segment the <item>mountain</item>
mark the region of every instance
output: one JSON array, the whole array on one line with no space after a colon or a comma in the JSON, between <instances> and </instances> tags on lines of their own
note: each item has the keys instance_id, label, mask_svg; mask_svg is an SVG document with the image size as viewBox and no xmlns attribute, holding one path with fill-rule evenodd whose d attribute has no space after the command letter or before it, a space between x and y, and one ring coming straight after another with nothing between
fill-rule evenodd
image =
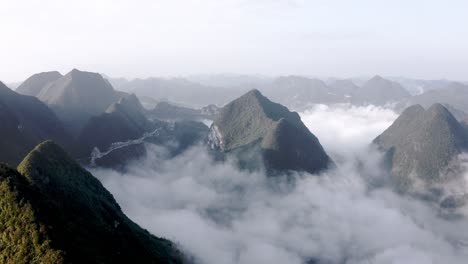
<instances>
[{"instance_id":1,"label":"mountain","mask_svg":"<svg viewBox=\"0 0 468 264\"><path fill-rule=\"evenodd\" d=\"M90 118L77 139L80 146L79 150L77 154L78 159L86 164L90 162L94 165L117 168L123 168L128 161L136 159L146 154L146 149L143 143L150 143L167 146L171 154L175 155L200 140L205 136L208 129L205 125L195 122L184 121L171 123L158 120L159 119L149 120L146 116L148 111L144 109L137 97L133 94L122 98L116 103L112 104L105 112L100 115Z\"/></svg>"},{"instance_id":2,"label":"mountain","mask_svg":"<svg viewBox=\"0 0 468 264\"><path fill-rule=\"evenodd\" d=\"M326 104L340 102L344 101L344 97L339 95L334 94L324 82L318 79L314 79L298 76L287 76L276 78L272 83L261 89L264 94L273 100L294 109L302 109L306 108L312 104Z\"/></svg>"},{"instance_id":3,"label":"mountain","mask_svg":"<svg viewBox=\"0 0 468 264\"><path fill-rule=\"evenodd\" d=\"M196 109L180 106L175 105L168 102L159 102L152 110L147 111L147 115L153 119L168 120L197 120L206 119L213 120L220 109L215 105L212 104L207 106L200 109Z\"/></svg>"},{"instance_id":4,"label":"mountain","mask_svg":"<svg viewBox=\"0 0 468 264\"><path fill-rule=\"evenodd\" d=\"M444 89L431 90L419 95L411 97L406 103L406 105L419 104L424 107L428 107L435 103L440 103L449 105L453 107L466 113L468 113L468 101L465 99L468 98L468 85L456 82L451 82Z\"/></svg>"},{"instance_id":5,"label":"mountain","mask_svg":"<svg viewBox=\"0 0 468 264\"><path fill-rule=\"evenodd\" d=\"M95 177L81 167L57 145L50 141L45 141L32 150L19 165L17 171L0 164L0 186L2 211L0 228L2 232L0 247L2 262L11 263L182 263L185 259L172 242L152 235L130 220L123 212L113 197Z\"/></svg>"},{"instance_id":6,"label":"mountain","mask_svg":"<svg viewBox=\"0 0 468 264\"><path fill-rule=\"evenodd\" d=\"M269 77L257 75L228 74L213 74L211 75L201 75L189 76L187 80L194 82L207 86L215 87L236 88L247 87L248 89L252 89L256 87L264 86L272 81Z\"/></svg>"},{"instance_id":7,"label":"mountain","mask_svg":"<svg viewBox=\"0 0 468 264\"><path fill-rule=\"evenodd\" d=\"M47 139L51 139L56 141L63 146L68 147L70 142L70 137L57 117L46 105L34 97L30 96L21 95L7 88L4 84L0 82L0 123L2 127L0 131L0 161L8 163L12 165L17 165L28 152L32 148L39 143Z\"/></svg>"},{"instance_id":8,"label":"mountain","mask_svg":"<svg viewBox=\"0 0 468 264\"><path fill-rule=\"evenodd\" d=\"M63 76L59 72L55 71L48 72L44 72L35 74L25 80L22 84L17 87L16 92L21 94L33 96L37 96L45 87L50 86L54 82Z\"/></svg>"},{"instance_id":9,"label":"mountain","mask_svg":"<svg viewBox=\"0 0 468 264\"><path fill-rule=\"evenodd\" d=\"M446 185L456 177L456 165L455 160L457 155L468 149L468 133L465 129L442 104L435 104L426 110L421 105L414 105L404 110L393 124L372 142L386 153L387 163L393 179L399 191L425 195L439 189L440 194Z\"/></svg>"},{"instance_id":10,"label":"mountain","mask_svg":"<svg viewBox=\"0 0 468 264\"><path fill-rule=\"evenodd\" d=\"M88 120L92 116L98 115L105 111L111 104L117 101L123 94L114 90L110 83L99 74L95 73L80 71L75 69L58 79L50 85L44 87L37 96L42 101L49 105L66 127L72 134L77 135L83 126Z\"/></svg>"},{"instance_id":11,"label":"mountain","mask_svg":"<svg viewBox=\"0 0 468 264\"><path fill-rule=\"evenodd\" d=\"M253 152L254 157L258 157L256 150L261 152L261 161L270 172L295 170L313 173L317 173L327 168L333 163L324 150L317 139L305 126L296 112L291 112L284 106L272 102L257 90L253 90L224 106L209 130L208 143L213 149L222 153L240 153L244 154ZM250 156L240 161L242 166L250 167L256 167L256 164L250 164Z\"/></svg>"},{"instance_id":12,"label":"mountain","mask_svg":"<svg viewBox=\"0 0 468 264\"><path fill-rule=\"evenodd\" d=\"M364 83L360 88L356 90L351 99L352 104L359 105L366 105L370 104L377 105L383 105L391 103L395 103L410 97L409 92L398 83L383 78L379 76L376 76Z\"/></svg>"}]
</instances>

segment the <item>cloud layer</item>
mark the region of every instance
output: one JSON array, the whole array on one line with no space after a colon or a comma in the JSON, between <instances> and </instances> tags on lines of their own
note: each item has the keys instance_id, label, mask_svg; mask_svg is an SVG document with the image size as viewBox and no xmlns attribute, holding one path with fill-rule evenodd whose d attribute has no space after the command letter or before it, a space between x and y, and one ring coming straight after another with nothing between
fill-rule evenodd
<instances>
[{"instance_id":1,"label":"cloud layer","mask_svg":"<svg viewBox=\"0 0 468 264\"><path fill-rule=\"evenodd\" d=\"M171 160L165 160L164 149L151 145L148 157L131 165L125 174L111 170L97 169L92 171L114 195L126 213L135 221L155 234L169 238L179 243L183 249L192 254L202 263L302 263L313 260L320 261L316 263L465 263L468 258L468 234L459 231L467 227L466 220L445 220L439 217L436 210L419 202L397 195L386 187L368 188L369 177L374 179L385 178L379 167L380 154L368 148L369 142L389 125L397 115L389 110L372 107L332 107L319 106L300 114L303 120L337 162L338 168L318 177L314 175L296 175L296 181L288 182L281 179L269 179L261 172L250 173L238 170L231 161L215 163L203 147L198 146Z\"/></svg>"}]
</instances>

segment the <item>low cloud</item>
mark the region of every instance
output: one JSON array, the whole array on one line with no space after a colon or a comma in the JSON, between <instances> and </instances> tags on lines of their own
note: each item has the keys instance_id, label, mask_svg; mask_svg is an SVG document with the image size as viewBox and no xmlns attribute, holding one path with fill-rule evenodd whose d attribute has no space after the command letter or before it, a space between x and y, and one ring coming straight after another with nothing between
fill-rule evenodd
<instances>
[{"instance_id":1,"label":"low cloud","mask_svg":"<svg viewBox=\"0 0 468 264\"><path fill-rule=\"evenodd\" d=\"M300 114L303 121L318 138L337 163L339 167L322 175L297 174L294 182L285 182L281 178L269 179L261 172L239 171L231 160L221 163L214 161L203 146L196 146L177 157L167 160L164 148L149 145L148 156L130 165L125 173L104 169L91 170L114 195L127 215L142 226L158 236L164 236L178 243L201 263L231 264L238 263L302 263L313 260L322 263L464 263L468 257L468 234L464 231L468 223L462 219L447 220L438 216L437 210L419 201L400 196L386 187L369 188L368 178L385 178L379 166L381 155L368 147L371 140L391 124L397 115L390 110L372 107L332 107L318 106Z\"/></svg>"}]
</instances>

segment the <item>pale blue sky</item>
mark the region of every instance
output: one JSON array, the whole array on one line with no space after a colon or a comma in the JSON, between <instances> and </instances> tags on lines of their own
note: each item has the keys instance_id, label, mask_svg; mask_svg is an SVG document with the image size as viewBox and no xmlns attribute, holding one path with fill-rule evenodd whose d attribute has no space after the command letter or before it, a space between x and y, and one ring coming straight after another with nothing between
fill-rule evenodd
<instances>
[{"instance_id":1,"label":"pale blue sky","mask_svg":"<svg viewBox=\"0 0 468 264\"><path fill-rule=\"evenodd\" d=\"M250 0L79 0L0 0L0 79L8 81L22 80L34 72L53 70L66 72L73 68L102 72L112 76L140 77L184 75L210 73L238 73L272 75L297 74L324 77L328 76L345 77L377 74L431 79L446 78L460 80L468 80L468 1L456 0L387 0L327 0Z\"/></svg>"}]
</instances>

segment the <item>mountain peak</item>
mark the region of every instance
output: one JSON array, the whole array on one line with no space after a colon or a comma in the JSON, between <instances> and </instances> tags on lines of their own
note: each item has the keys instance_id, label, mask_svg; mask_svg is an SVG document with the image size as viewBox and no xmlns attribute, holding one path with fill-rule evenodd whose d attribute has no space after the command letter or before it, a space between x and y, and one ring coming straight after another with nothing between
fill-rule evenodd
<instances>
[{"instance_id":1,"label":"mountain peak","mask_svg":"<svg viewBox=\"0 0 468 264\"><path fill-rule=\"evenodd\" d=\"M52 141L48 140L38 145L31 151L29 153L18 166L18 171L29 179L33 184L37 184L39 186L50 183L52 179L43 175L43 171L59 171L67 167L74 168L78 168L79 166L62 148ZM55 177L60 177L65 175L56 174Z\"/></svg>"},{"instance_id":2,"label":"mountain peak","mask_svg":"<svg viewBox=\"0 0 468 264\"><path fill-rule=\"evenodd\" d=\"M75 68L70 71L70 72L65 75L74 78L89 78L104 79L101 74L93 72L86 71L82 71Z\"/></svg>"},{"instance_id":3,"label":"mountain peak","mask_svg":"<svg viewBox=\"0 0 468 264\"><path fill-rule=\"evenodd\" d=\"M253 89L249 91L244 95L249 96L253 96L257 98L262 97L264 97L258 89Z\"/></svg>"},{"instance_id":4,"label":"mountain peak","mask_svg":"<svg viewBox=\"0 0 468 264\"><path fill-rule=\"evenodd\" d=\"M388 80L379 75L376 75L372 77L369 81L381 81Z\"/></svg>"},{"instance_id":5,"label":"mountain peak","mask_svg":"<svg viewBox=\"0 0 468 264\"><path fill-rule=\"evenodd\" d=\"M69 72L72 74L77 74L83 72L79 70L75 68L74 68Z\"/></svg>"},{"instance_id":6,"label":"mountain peak","mask_svg":"<svg viewBox=\"0 0 468 264\"><path fill-rule=\"evenodd\" d=\"M429 107L427 111L433 114L434 115L440 115L447 116L452 115L448 110L446 107L439 103L435 103Z\"/></svg>"},{"instance_id":7,"label":"mountain peak","mask_svg":"<svg viewBox=\"0 0 468 264\"><path fill-rule=\"evenodd\" d=\"M72 160L68 158L68 154L58 145L53 141L51 140L47 140L39 144L30 152L28 156L41 155L48 158L53 159L62 160L67 159Z\"/></svg>"},{"instance_id":8,"label":"mountain peak","mask_svg":"<svg viewBox=\"0 0 468 264\"><path fill-rule=\"evenodd\" d=\"M237 99L237 100L242 101L253 103L255 102L261 105L262 104L267 100L268 100L260 91L256 89L252 89Z\"/></svg>"}]
</instances>

